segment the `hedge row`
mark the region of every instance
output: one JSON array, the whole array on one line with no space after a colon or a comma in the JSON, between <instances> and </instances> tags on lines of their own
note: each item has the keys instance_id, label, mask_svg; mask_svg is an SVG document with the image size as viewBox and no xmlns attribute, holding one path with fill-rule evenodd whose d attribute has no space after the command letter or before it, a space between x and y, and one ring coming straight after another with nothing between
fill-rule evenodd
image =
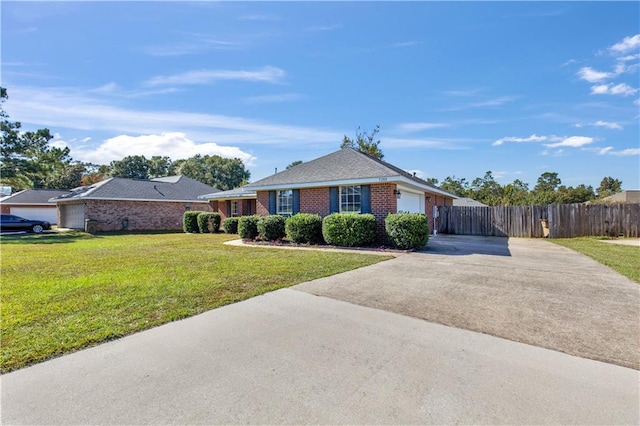
<instances>
[{"instance_id":1,"label":"hedge row","mask_svg":"<svg viewBox=\"0 0 640 426\"><path fill-rule=\"evenodd\" d=\"M275 215L261 217L256 215L228 218L223 221L222 226L225 232L233 234L238 233L242 239L253 240L259 238L264 241L276 241L288 237L292 242L300 244L321 244L325 242L331 245L351 247L366 246L372 245L376 240L376 219L372 214L336 213L323 218L316 214L300 213L285 219L283 216ZM385 223L385 229L388 240L393 246L402 249L418 249L427 244L429 233L428 218L425 214L405 213L388 214Z\"/></svg>"},{"instance_id":2,"label":"hedge row","mask_svg":"<svg viewBox=\"0 0 640 426\"><path fill-rule=\"evenodd\" d=\"M183 230L187 233L214 233L219 232L221 218L219 214L217 213L201 211L186 211L183 216Z\"/></svg>"}]
</instances>

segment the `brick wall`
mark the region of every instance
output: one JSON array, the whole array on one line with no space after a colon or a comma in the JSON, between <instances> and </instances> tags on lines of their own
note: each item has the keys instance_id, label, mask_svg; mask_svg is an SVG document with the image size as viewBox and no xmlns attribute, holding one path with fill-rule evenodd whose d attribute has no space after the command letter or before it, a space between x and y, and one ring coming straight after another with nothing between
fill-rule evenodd
<instances>
[{"instance_id":1,"label":"brick wall","mask_svg":"<svg viewBox=\"0 0 640 426\"><path fill-rule=\"evenodd\" d=\"M309 213L318 214L323 217L329 215L330 211L329 206L329 190L328 186L323 188L306 188L300 190L300 211L304 213Z\"/></svg>"},{"instance_id":2,"label":"brick wall","mask_svg":"<svg viewBox=\"0 0 640 426\"><path fill-rule=\"evenodd\" d=\"M118 201L96 200L85 200L85 217L98 221L96 232L127 230L131 231L152 230L182 230L183 216L187 206L191 206L191 210L206 211L212 211L211 205L207 203L169 202Z\"/></svg>"},{"instance_id":3,"label":"brick wall","mask_svg":"<svg viewBox=\"0 0 640 426\"><path fill-rule=\"evenodd\" d=\"M386 235L384 223L386 217L388 213L395 213L397 210L397 199L393 191L398 187L393 183L385 183L381 184L371 184L371 207L372 213L376 218L378 235L383 243L386 239Z\"/></svg>"},{"instance_id":4,"label":"brick wall","mask_svg":"<svg viewBox=\"0 0 640 426\"><path fill-rule=\"evenodd\" d=\"M269 215L269 191L257 191L256 209L255 213L261 216L265 216Z\"/></svg>"}]
</instances>

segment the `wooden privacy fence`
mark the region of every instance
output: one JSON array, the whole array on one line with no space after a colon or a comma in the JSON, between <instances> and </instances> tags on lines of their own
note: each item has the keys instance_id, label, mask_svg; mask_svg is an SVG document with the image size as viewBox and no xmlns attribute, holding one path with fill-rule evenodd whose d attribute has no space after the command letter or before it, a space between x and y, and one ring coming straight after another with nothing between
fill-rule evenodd
<instances>
[{"instance_id":1,"label":"wooden privacy fence","mask_svg":"<svg viewBox=\"0 0 640 426\"><path fill-rule=\"evenodd\" d=\"M583 236L613 236L636 237L640 236L640 204L591 205L581 204L563 204L558 205L507 206L483 207L444 206L439 207L438 232L448 234L521 237L544 237L540 219L548 220L550 238L567 238Z\"/></svg>"}]
</instances>

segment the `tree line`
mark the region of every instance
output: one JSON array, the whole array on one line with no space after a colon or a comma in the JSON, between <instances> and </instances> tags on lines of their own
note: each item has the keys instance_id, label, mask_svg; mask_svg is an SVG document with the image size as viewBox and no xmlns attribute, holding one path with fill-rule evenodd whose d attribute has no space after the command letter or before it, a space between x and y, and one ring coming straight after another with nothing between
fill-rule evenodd
<instances>
[{"instance_id":1,"label":"tree line","mask_svg":"<svg viewBox=\"0 0 640 426\"><path fill-rule=\"evenodd\" d=\"M482 178L478 177L469 182L465 178L447 177L441 182L434 178L426 179L430 183L436 185L448 192L458 196L471 198L490 206L507 205L541 205L579 203L601 199L622 191L622 181L611 177L604 177L599 186L595 189L590 185L581 184L574 187L562 185L562 181L556 172L544 172L538 178L534 187L530 190L528 184L518 179L503 186L496 181L491 171L487 171Z\"/></svg>"},{"instance_id":2,"label":"tree line","mask_svg":"<svg viewBox=\"0 0 640 426\"><path fill-rule=\"evenodd\" d=\"M101 165L77 161L72 158L68 147L61 148L50 144L54 138L49 129L40 129L36 131L22 131L21 123L11 121L3 106L8 97L7 90L0 86L0 184L12 187L13 192L31 188L46 189L69 189L95 183L111 177L120 177L138 179L146 179L176 175L189 177L222 190L228 190L247 183L251 175L240 158L224 158L218 155L198 155L185 159L172 160L165 156L154 156L150 158L140 155L129 156L106 165Z\"/></svg>"}]
</instances>

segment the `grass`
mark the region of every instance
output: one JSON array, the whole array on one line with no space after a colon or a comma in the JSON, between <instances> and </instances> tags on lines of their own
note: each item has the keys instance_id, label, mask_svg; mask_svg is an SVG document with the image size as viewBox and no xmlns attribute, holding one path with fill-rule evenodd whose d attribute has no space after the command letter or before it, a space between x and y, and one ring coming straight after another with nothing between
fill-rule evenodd
<instances>
[{"instance_id":1,"label":"grass","mask_svg":"<svg viewBox=\"0 0 640 426\"><path fill-rule=\"evenodd\" d=\"M372 264L389 258L383 256L357 253L340 253L320 251L286 251L264 248L232 247L221 244L236 237L220 234L155 234L93 235L77 232L56 234L9 236L0 237L2 270L1 307L1 360L0 371L4 373L60 355L255 296L270 291Z\"/></svg>"},{"instance_id":2,"label":"grass","mask_svg":"<svg viewBox=\"0 0 640 426\"><path fill-rule=\"evenodd\" d=\"M580 237L582 238L560 239L551 239L552 242L569 248L590 257L599 262L611 268L634 281L640 283L640 251L637 246L606 243L602 242L602 237Z\"/></svg>"}]
</instances>

